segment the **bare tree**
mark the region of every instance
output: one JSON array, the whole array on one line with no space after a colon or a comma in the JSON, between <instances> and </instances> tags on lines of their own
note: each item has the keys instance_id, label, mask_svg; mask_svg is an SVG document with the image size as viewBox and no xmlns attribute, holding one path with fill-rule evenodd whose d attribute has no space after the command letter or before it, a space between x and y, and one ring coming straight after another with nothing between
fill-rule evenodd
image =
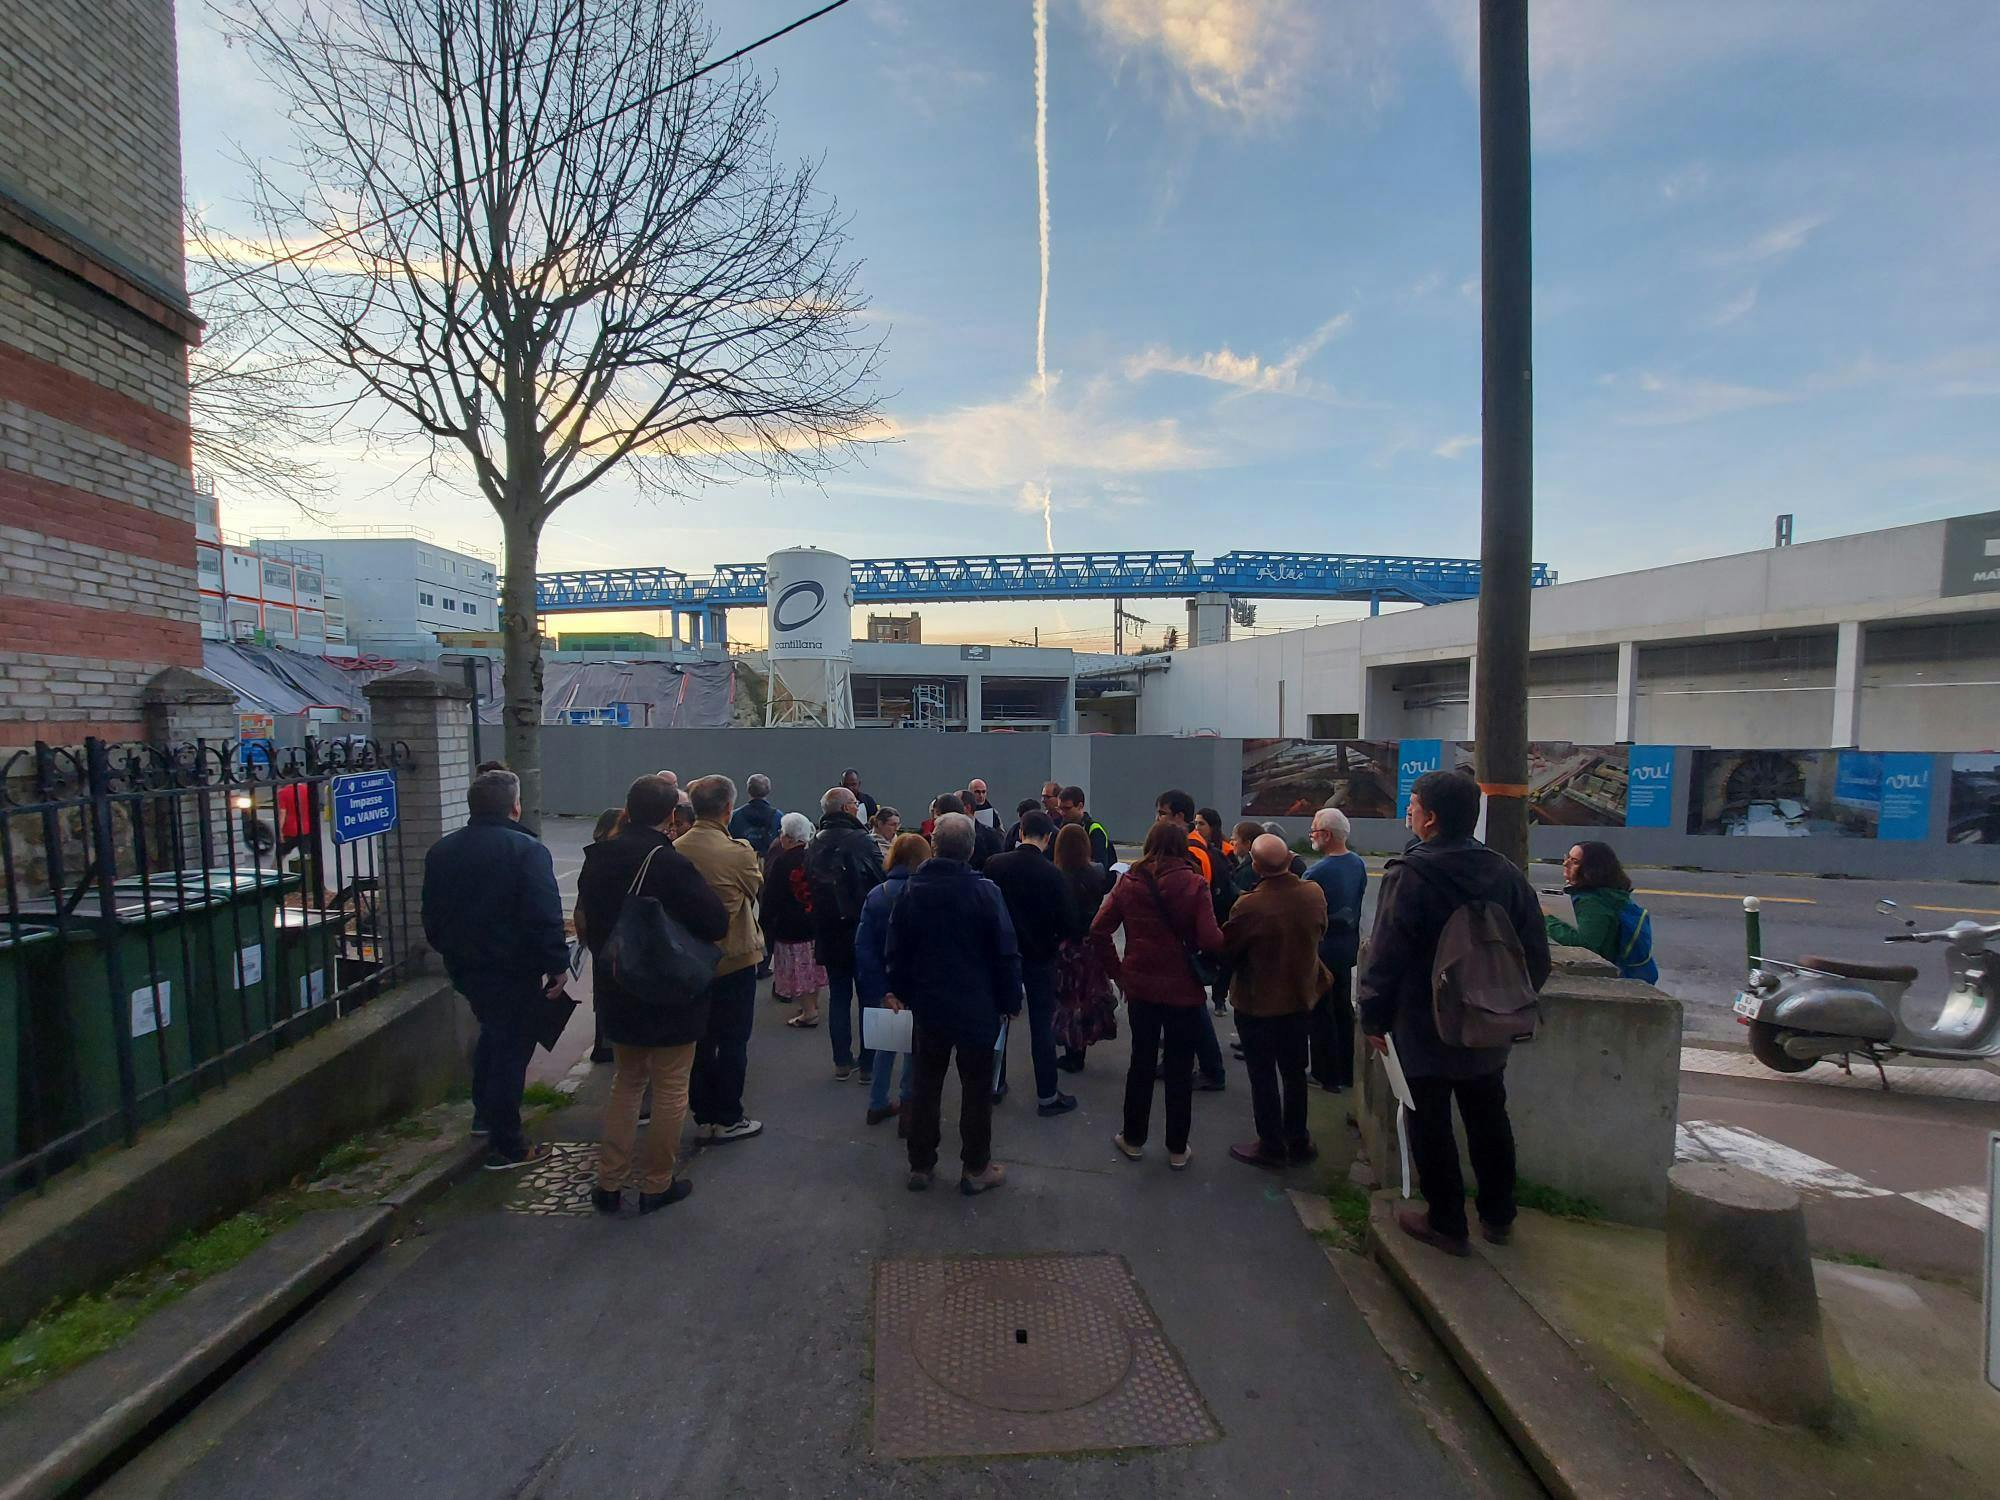
<instances>
[{"instance_id":1,"label":"bare tree","mask_svg":"<svg viewBox=\"0 0 2000 1500\"><path fill-rule=\"evenodd\" d=\"M238 274L248 262L191 207L186 212L187 274L191 304L205 325L201 343L190 350L188 360L189 403L196 467L237 491L287 501L315 520L324 520L333 480L324 467L309 455L312 448L330 438L335 416L331 374L312 352L299 349Z\"/></svg>"},{"instance_id":2,"label":"bare tree","mask_svg":"<svg viewBox=\"0 0 2000 1500\"><path fill-rule=\"evenodd\" d=\"M655 491L680 495L728 476L813 476L839 460L877 417L870 387L878 349L858 339L862 300L834 207L815 188L813 167L780 164L772 151L771 89L744 65L710 66L712 42L696 0L348 0L337 17L320 8L238 0L235 27L291 106L293 155L257 170L255 206L264 231L285 253L256 282L260 299L333 364L359 380L380 416L373 433L416 441L431 478L470 478L501 518L506 543L503 588L505 757L522 778L525 815L539 816L542 667L535 590L539 535L559 506L617 470Z\"/></svg>"}]
</instances>

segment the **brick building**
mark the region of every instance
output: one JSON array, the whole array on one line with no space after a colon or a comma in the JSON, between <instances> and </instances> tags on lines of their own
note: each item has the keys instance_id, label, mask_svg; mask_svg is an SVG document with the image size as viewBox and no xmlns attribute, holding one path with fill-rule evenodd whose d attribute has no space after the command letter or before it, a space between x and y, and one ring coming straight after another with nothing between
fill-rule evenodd
<instances>
[{"instance_id":1,"label":"brick building","mask_svg":"<svg viewBox=\"0 0 2000 1500\"><path fill-rule=\"evenodd\" d=\"M185 351L200 335L185 292L176 44L172 0L0 0L0 321L0 746L141 735L140 689L161 668L201 663Z\"/></svg>"}]
</instances>

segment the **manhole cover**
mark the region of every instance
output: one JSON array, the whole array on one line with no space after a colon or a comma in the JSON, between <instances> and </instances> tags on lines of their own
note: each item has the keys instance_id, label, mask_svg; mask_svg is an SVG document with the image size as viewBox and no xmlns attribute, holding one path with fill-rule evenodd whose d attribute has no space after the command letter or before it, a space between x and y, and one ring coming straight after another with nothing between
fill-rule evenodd
<instances>
[{"instance_id":1,"label":"manhole cover","mask_svg":"<svg viewBox=\"0 0 2000 1500\"><path fill-rule=\"evenodd\" d=\"M993 1275L948 1277L941 1297L917 1312L912 1323L911 1352L925 1373L940 1386L974 1404L1014 1412L1056 1411L1079 1406L1104 1396L1124 1379L1132 1363L1132 1343L1114 1308L1059 1283L1010 1271Z\"/></svg>"},{"instance_id":2,"label":"manhole cover","mask_svg":"<svg viewBox=\"0 0 2000 1500\"><path fill-rule=\"evenodd\" d=\"M552 1156L536 1166L521 1169L521 1174L504 1205L507 1210L518 1213L554 1216L588 1216L594 1213L591 1196L595 1181L598 1148L592 1143L552 1142Z\"/></svg>"},{"instance_id":3,"label":"manhole cover","mask_svg":"<svg viewBox=\"0 0 2000 1500\"><path fill-rule=\"evenodd\" d=\"M1120 1258L1113 1256L1045 1256L885 1262L878 1266L876 1286L876 1436L878 1449L888 1457L1019 1454L1166 1446L1211 1440L1221 1435Z\"/></svg>"}]
</instances>

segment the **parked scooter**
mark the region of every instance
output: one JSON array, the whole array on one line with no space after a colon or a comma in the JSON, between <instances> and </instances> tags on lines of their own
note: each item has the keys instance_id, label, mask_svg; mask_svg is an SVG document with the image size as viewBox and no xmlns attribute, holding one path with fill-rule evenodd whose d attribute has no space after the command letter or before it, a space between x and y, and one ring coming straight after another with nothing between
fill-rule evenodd
<instances>
[{"instance_id":1,"label":"parked scooter","mask_svg":"<svg viewBox=\"0 0 2000 1500\"><path fill-rule=\"evenodd\" d=\"M1757 897L1744 902L1750 945L1750 978L1733 1005L1739 1021L1749 1027L1752 1055L1779 1073L1801 1073L1822 1058L1837 1058L1845 1069L1855 1054L1874 1064L1886 1091L1885 1060L1900 1055L1992 1065L2000 1055L2000 956L1988 947L2000 933L2000 925L1961 920L1940 931L1916 931L1914 919L1905 919L1906 932L1889 935L1887 942L1948 944L1949 990L1936 1022L1918 1027L1903 1017L1906 992L1921 977L1917 965L1859 962L1808 955L1793 964L1762 956ZM1893 901L1883 900L1876 909L1887 917L1900 910Z\"/></svg>"}]
</instances>

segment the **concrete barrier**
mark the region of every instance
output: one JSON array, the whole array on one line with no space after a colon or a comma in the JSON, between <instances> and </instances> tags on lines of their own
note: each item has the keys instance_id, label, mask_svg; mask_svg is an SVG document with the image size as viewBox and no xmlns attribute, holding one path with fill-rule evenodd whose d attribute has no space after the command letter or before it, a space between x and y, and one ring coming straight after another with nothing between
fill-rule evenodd
<instances>
[{"instance_id":1,"label":"concrete barrier","mask_svg":"<svg viewBox=\"0 0 2000 1500\"><path fill-rule=\"evenodd\" d=\"M471 1028L468 1008L442 977L422 977L397 987L147 1131L133 1148L112 1151L54 1181L42 1195L15 1200L0 1216L0 1335L10 1332L56 1300L96 1287L150 1260L181 1234L216 1223L313 1166L330 1147L359 1132L436 1102L468 1074Z\"/></svg>"},{"instance_id":2,"label":"concrete barrier","mask_svg":"<svg viewBox=\"0 0 2000 1500\"><path fill-rule=\"evenodd\" d=\"M1597 1204L1611 1220L1649 1226L1664 1224L1677 1121L1681 1002L1647 984L1605 976L1610 966L1589 953L1558 949L1559 967L1542 993L1542 1023L1533 1042L1513 1048L1506 1075L1521 1177ZM1357 1039L1357 1076L1356 1119L1381 1186L1399 1185L1394 1103L1380 1062ZM1460 1129L1461 1156L1469 1183L1473 1180Z\"/></svg>"}]
</instances>

